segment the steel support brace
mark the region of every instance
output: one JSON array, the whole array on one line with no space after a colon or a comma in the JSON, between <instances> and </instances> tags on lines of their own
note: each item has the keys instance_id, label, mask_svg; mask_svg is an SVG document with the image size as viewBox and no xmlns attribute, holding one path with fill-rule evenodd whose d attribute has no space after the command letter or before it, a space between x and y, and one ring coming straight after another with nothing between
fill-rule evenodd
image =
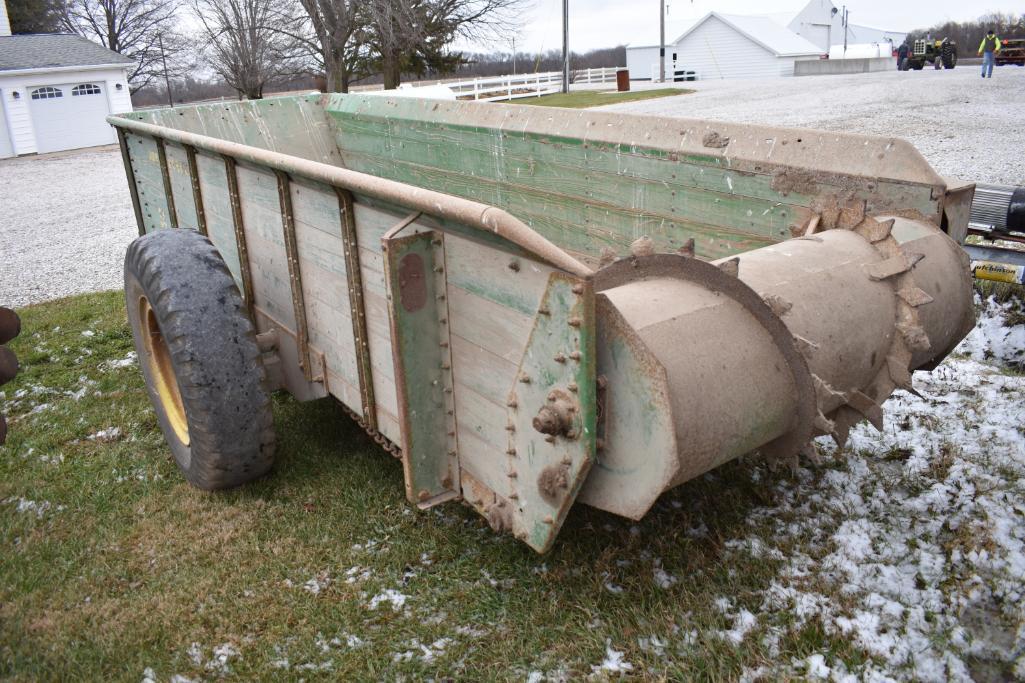
<instances>
[{"instance_id":1,"label":"steel support brace","mask_svg":"<svg viewBox=\"0 0 1025 683\"><path fill-rule=\"evenodd\" d=\"M175 204L170 178L165 146L165 141L158 137L155 141L157 148L159 162L171 226L174 229L179 228L179 224Z\"/></svg>"},{"instance_id":2,"label":"steel support brace","mask_svg":"<svg viewBox=\"0 0 1025 683\"><path fill-rule=\"evenodd\" d=\"M290 284L290 288L295 320L299 363L306 381L311 383L313 379L310 357L309 337L296 233L291 195L291 183L288 174L282 171L276 171L277 184Z\"/></svg>"},{"instance_id":3,"label":"steel support brace","mask_svg":"<svg viewBox=\"0 0 1025 683\"><path fill-rule=\"evenodd\" d=\"M376 405L373 386L369 342L359 250L354 210L355 203L352 194L344 189L335 187L341 218L341 229L352 324L359 385L361 397L363 420L368 428L377 429Z\"/></svg>"},{"instance_id":4,"label":"steel support brace","mask_svg":"<svg viewBox=\"0 0 1025 683\"><path fill-rule=\"evenodd\" d=\"M252 276L249 258L239 191L236 162L234 158L224 155L224 160L235 236L236 240L243 294L250 319L255 323L255 304L253 291Z\"/></svg>"},{"instance_id":5,"label":"steel support brace","mask_svg":"<svg viewBox=\"0 0 1025 683\"><path fill-rule=\"evenodd\" d=\"M203 200L200 183L198 167L195 148L189 145L184 146L187 156L194 203L196 215L197 227L198 231L204 236L208 236Z\"/></svg>"},{"instance_id":6,"label":"steel support brace","mask_svg":"<svg viewBox=\"0 0 1025 683\"><path fill-rule=\"evenodd\" d=\"M128 145L127 136L123 128L115 127L120 147L129 187L139 235L143 236L145 232L142 209L135 177L134 169Z\"/></svg>"}]
</instances>

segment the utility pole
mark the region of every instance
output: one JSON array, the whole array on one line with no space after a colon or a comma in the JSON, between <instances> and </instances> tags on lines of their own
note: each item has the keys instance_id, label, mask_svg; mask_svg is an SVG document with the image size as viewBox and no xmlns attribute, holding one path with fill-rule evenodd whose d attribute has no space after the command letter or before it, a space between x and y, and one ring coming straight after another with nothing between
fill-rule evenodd
<instances>
[{"instance_id":1,"label":"utility pole","mask_svg":"<svg viewBox=\"0 0 1025 683\"><path fill-rule=\"evenodd\" d=\"M665 83L665 0L659 0L658 25L658 83Z\"/></svg>"},{"instance_id":2,"label":"utility pole","mask_svg":"<svg viewBox=\"0 0 1025 683\"><path fill-rule=\"evenodd\" d=\"M515 77L516 73L516 40L515 36L511 38L512 48L512 73Z\"/></svg>"},{"instance_id":3,"label":"utility pole","mask_svg":"<svg viewBox=\"0 0 1025 683\"><path fill-rule=\"evenodd\" d=\"M569 29L568 25L569 15L569 0L563 0L563 72L562 93L569 93L570 73L569 65L570 60L569 49Z\"/></svg>"},{"instance_id":4,"label":"utility pole","mask_svg":"<svg viewBox=\"0 0 1025 683\"><path fill-rule=\"evenodd\" d=\"M844 29L844 44L843 53L845 57L848 43L848 31L849 13L845 5L843 8L842 20Z\"/></svg>"},{"instance_id":5,"label":"utility pole","mask_svg":"<svg viewBox=\"0 0 1025 683\"><path fill-rule=\"evenodd\" d=\"M166 62L166 57L162 41L162 34L158 34L158 41L162 60L165 79L165 84L167 91L169 104L172 109L174 107L171 89Z\"/></svg>"}]
</instances>

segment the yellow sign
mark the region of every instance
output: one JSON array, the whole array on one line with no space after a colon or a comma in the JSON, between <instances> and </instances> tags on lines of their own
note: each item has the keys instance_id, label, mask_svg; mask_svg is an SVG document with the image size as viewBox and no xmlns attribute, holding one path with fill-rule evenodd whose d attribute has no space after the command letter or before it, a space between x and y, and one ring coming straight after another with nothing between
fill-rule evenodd
<instances>
[{"instance_id":1,"label":"yellow sign","mask_svg":"<svg viewBox=\"0 0 1025 683\"><path fill-rule=\"evenodd\" d=\"M971 265L974 278L980 279L1001 282L1021 284L1025 281L1025 266L1015 266L997 262L987 261L973 261Z\"/></svg>"}]
</instances>

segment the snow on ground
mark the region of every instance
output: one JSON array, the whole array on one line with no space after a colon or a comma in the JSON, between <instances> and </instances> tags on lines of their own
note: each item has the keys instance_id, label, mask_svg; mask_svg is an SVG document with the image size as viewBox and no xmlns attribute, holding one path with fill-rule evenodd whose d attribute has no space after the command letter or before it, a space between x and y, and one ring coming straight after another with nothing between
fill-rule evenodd
<instances>
[{"instance_id":1,"label":"snow on ground","mask_svg":"<svg viewBox=\"0 0 1025 683\"><path fill-rule=\"evenodd\" d=\"M1004 369L1020 361L1021 345L1011 349L1007 342L1025 333L1023 326L1002 327L1006 306L989 301L982 307L979 325L950 358L932 372L915 373L915 387L921 397L899 391L885 404L886 422L882 434L863 423L853 433L846 451L840 455L828 439L818 440L825 466L799 470L797 479L777 484L778 504L754 511L750 523L767 523L776 529L768 544L764 538L731 543L732 551L762 557L767 551L789 559L764 596L758 620L768 627L767 644L786 632L796 632L815 619L829 633L849 638L886 665L852 672L827 652L746 673L749 680L791 675L842 680L849 675L872 679L895 678L928 681L999 679L1001 673L975 659L1007 662L1018 677L1025 678L1025 401L1025 378ZM745 621L738 616L734 621L739 636Z\"/></svg>"},{"instance_id":2,"label":"snow on ground","mask_svg":"<svg viewBox=\"0 0 1025 683\"><path fill-rule=\"evenodd\" d=\"M137 234L130 196L120 154L116 148L104 147L77 152L10 159L0 161L0 242L0 305L18 307L78 293L122 288L122 260L128 244Z\"/></svg>"}]
</instances>

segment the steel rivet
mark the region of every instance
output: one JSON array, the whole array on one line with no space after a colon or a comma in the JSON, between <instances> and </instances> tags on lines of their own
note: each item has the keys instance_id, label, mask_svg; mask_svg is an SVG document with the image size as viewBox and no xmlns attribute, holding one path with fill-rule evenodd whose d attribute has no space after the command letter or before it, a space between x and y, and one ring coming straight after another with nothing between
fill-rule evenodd
<instances>
[{"instance_id":1,"label":"steel rivet","mask_svg":"<svg viewBox=\"0 0 1025 683\"><path fill-rule=\"evenodd\" d=\"M554 519L549 515L542 520L544 524L554 524Z\"/></svg>"},{"instance_id":2,"label":"steel rivet","mask_svg":"<svg viewBox=\"0 0 1025 683\"><path fill-rule=\"evenodd\" d=\"M573 327L579 327L581 324L581 319L575 317L568 320L568 324Z\"/></svg>"},{"instance_id":3,"label":"steel rivet","mask_svg":"<svg viewBox=\"0 0 1025 683\"><path fill-rule=\"evenodd\" d=\"M516 400L511 400L507 402L507 407L512 408L517 408L518 404Z\"/></svg>"},{"instance_id":4,"label":"steel rivet","mask_svg":"<svg viewBox=\"0 0 1025 683\"><path fill-rule=\"evenodd\" d=\"M572 360L579 361L581 357L581 355L579 351L574 351L569 354L569 356Z\"/></svg>"},{"instance_id":5,"label":"steel rivet","mask_svg":"<svg viewBox=\"0 0 1025 683\"><path fill-rule=\"evenodd\" d=\"M559 363L565 363L566 361L566 357L560 352L554 356L554 360ZM579 358L579 353L578 356Z\"/></svg>"},{"instance_id":6,"label":"steel rivet","mask_svg":"<svg viewBox=\"0 0 1025 683\"><path fill-rule=\"evenodd\" d=\"M529 384L531 381L530 377L522 373L519 379L520 382L525 384Z\"/></svg>"},{"instance_id":7,"label":"steel rivet","mask_svg":"<svg viewBox=\"0 0 1025 683\"><path fill-rule=\"evenodd\" d=\"M573 293L578 295L583 294L584 290L584 286L581 284L575 284L572 288Z\"/></svg>"},{"instance_id":8,"label":"steel rivet","mask_svg":"<svg viewBox=\"0 0 1025 683\"><path fill-rule=\"evenodd\" d=\"M508 448L506 452L507 455L514 456L518 453L517 452L515 448Z\"/></svg>"},{"instance_id":9,"label":"steel rivet","mask_svg":"<svg viewBox=\"0 0 1025 683\"><path fill-rule=\"evenodd\" d=\"M578 390L578 387L576 383L570 383L567 388L570 392L574 392L575 394Z\"/></svg>"},{"instance_id":10,"label":"steel rivet","mask_svg":"<svg viewBox=\"0 0 1025 683\"><path fill-rule=\"evenodd\" d=\"M553 435L547 435L544 437L546 442L550 443L554 443L555 441L555 436Z\"/></svg>"},{"instance_id":11,"label":"steel rivet","mask_svg":"<svg viewBox=\"0 0 1025 683\"><path fill-rule=\"evenodd\" d=\"M508 478L512 479L516 479L518 475L517 476L517 472L513 470L514 471L511 471L507 474Z\"/></svg>"}]
</instances>

